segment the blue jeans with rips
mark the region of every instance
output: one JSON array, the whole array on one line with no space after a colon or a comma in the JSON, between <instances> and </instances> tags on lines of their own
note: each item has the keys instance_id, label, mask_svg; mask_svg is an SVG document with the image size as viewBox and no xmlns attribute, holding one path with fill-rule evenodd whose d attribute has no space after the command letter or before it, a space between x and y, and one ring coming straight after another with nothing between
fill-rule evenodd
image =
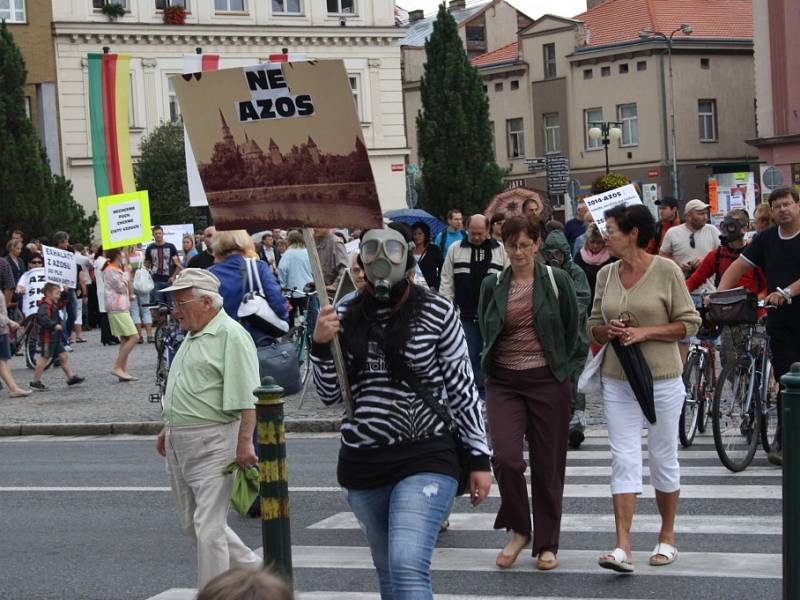
<instances>
[{"instance_id":1,"label":"blue jeans with rips","mask_svg":"<svg viewBox=\"0 0 800 600\"><path fill-rule=\"evenodd\" d=\"M374 565L379 577L381 600L433 600L430 572L431 561L439 530L454 498L457 488L457 481L450 476L434 473L417 473L396 483L369 490L346 489L345 493L349 504L366 535L371 551Z\"/></svg>"}]
</instances>

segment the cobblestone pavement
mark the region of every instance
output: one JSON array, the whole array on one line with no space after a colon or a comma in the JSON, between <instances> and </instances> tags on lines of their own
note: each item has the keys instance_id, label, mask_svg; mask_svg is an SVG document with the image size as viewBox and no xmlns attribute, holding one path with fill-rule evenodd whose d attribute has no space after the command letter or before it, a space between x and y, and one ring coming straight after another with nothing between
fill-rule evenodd
<instances>
[{"instance_id":1,"label":"cobblestone pavement","mask_svg":"<svg viewBox=\"0 0 800 600\"><path fill-rule=\"evenodd\" d=\"M6 389L0 390L0 425L46 423L118 423L159 421L161 405L149 402L149 395L156 391L154 380L156 353L153 344L136 345L129 360L129 372L140 380L128 383L119 382L110 372L117 354L118 346L101 346L99 329L83 333L88 343L74 344L70 359L73 370L87 379L82 385L70 387L66 386L64 372L51 366L41 379L51 389L46 392L35 392L27 398L9 398ZM323 424L341 416L340 408L326 408L317 398L313 383L309 383L306 393L287 397L285 407L287 419L304 422L307 430L331 429ZM26 388L34 372L27 368L23 357L14 357L10 363L14 377L21 386ZM603 412L599 399L587 398L587 417L590 425L603 424Z\"/></svg>"}]
</instances>

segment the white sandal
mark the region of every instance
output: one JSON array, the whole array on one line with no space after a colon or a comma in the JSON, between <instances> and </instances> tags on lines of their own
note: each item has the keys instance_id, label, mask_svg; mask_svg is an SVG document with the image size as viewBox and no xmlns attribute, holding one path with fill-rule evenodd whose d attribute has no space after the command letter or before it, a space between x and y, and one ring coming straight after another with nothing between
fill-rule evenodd
<instances>
[{"instance_id":1,"label":"white sandal","mask_svg":"<svg viewBox=\"0 0 800 600\"><path fill-rule=\"evenodd\" d=\"M601 556L598 560L598 563L600 567L623 573L632 573L634 570L633 564L629 559L627 553L621 548L617 547L610 554ZM603 558L603 556L608 556L612 558Z\"/></svg>"},{"instance_id":2,"label":"white sandal","mask_svg":"<svg viewBox=\"0 0 800 600\"><path fill-rule=\"evenodd\" d=\"M678 553L677 548L676 548L670 544L663 542L658 542L650 556L649 564L652 566L662 566L671 564L676 560ZM665 556L667 560L655 561L654 559L657 555Z\"/></svg>"}]
</instances>

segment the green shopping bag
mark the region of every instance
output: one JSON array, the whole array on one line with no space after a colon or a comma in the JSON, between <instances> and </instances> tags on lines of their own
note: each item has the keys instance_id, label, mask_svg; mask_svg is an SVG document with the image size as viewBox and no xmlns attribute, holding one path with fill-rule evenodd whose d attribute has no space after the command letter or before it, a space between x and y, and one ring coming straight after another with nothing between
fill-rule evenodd
<instances>
[{"instance_id":1,"label":"green shopping bag","mask_svg":"<svg viewBox=\"0 0 800 600\"><path fill-rule=\"evenodd\" d=\"M242 516L246 516L249 510L259 493L260 484L258 467L254 466L246 469L241 468L235 460L225 467L222 473L227 474L235 473L230 502L236 511Z\"/></svg>"}]
</instances>

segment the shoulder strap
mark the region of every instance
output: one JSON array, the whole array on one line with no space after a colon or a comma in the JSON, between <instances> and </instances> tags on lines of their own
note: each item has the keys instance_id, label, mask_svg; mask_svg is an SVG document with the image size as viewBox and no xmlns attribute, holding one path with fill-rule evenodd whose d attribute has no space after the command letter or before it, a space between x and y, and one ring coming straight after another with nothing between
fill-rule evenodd
<instances>
[{"instance_id":1,"label":"shoulder strap","mask_svg":"<svg viewBox=\"0 0 800 600\"><path fill-rule=\"evenodd\" d=\"M556 299L559 300L559 290L556 283L552 268L548 265L546 265L547 273L550 280L551 285L555 295Z\"/></svg>"},{"instance_id":2,"label":"shoulder strap","mask_svg":"<svg viewBox=\"0 0 800 600\"><path fill-rule=\"evenodd\" d=\"M721 279L722 274L720 273L721 251L721 247L717 247L715 253L715 265L714 269L715 277L715 287L718 287Z\"/></svg>"},{"instance_id":3,"label":"shoulder strap","mask_svg":"<svg viewBox=\"0 0 800 600\"><path fill-rule=\"evenodd\" d=\"M448 405L440 402L437 402L430 390L425 389L418 378L408 366L405 362L403 366L402 379L412 390L416 395L420 397L423 401L439 418L444 424L449 431L454 432L458 430Z\"/></svg>"},{"instance_id":4,"label":"shoulder strap","mask_svg":"<svg viewBox=\"0 0 800 600\"><path fill-rule=\"evenodd\" d=\"M605 314L604 305L607 293L609 282L612 275L612 271L618 268L618 260L616 263L612 263L609 269L609 272L605 284L604 289L603 296L601 300L601 315L605 323L608 323L608 319L607 319Z\"/></svg>"}]
</instances>

